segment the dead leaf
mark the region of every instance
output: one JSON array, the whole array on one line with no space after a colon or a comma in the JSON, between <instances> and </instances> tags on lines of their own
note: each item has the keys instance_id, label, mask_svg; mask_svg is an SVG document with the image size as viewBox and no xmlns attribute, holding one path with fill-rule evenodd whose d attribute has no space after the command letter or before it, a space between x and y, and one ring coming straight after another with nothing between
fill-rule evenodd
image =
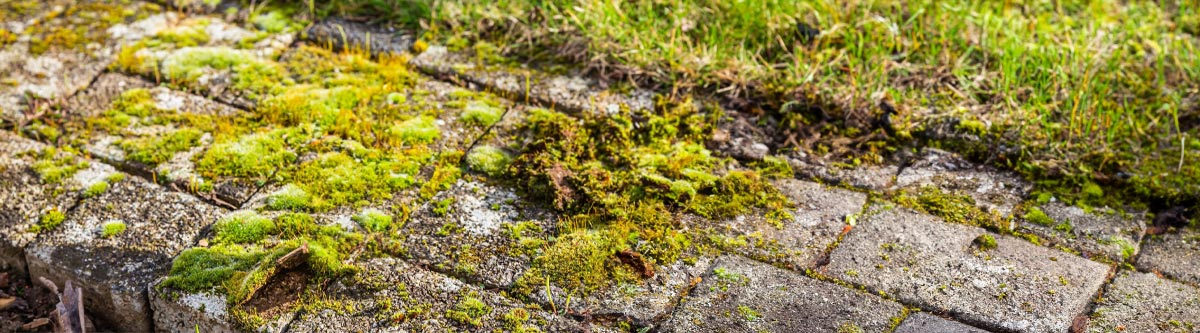
<instances>
[{"instance_id":1,"label":"dead leaf","mask_svg":"<svg viewBox=\"0 0 1200 333\"><path fill-rule=\"evenodd\" d=\"M3 297L5 298L0 298L0 311L5 310L6 310L16 304L17 304L17 298L15 297Z\"/></svg>"},{"instance_id":2,"label":"dead leaf","mask_svg":"<svg viewBox=\"0 0 1200 333\"><path fill-rule=\"evenodd\" d=\"M32 321L21 326L21 330L31 331L46 325L50 323L50 318L37 318Z\"/></svg>"},{"instance_id":3,"label":"dead leaf","mask_svg":"<svg viewBox=\"0 0 1200 333\"><path fill-rule=\"evenodd\" d=\"M639 253L635 252L631 249L625 249L617 253L617 255L623 263L632 267L637 271L645 278L652 278L655 274L653 265L649 262Z\"/></svg>"}]
</instances>

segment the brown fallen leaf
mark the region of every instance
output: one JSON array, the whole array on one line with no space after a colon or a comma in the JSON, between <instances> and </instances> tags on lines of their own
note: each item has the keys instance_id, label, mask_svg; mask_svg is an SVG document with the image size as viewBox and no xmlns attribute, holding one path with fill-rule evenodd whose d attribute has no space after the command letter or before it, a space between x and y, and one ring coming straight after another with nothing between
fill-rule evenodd
<instances>
[{"instance_id":1,"label":"brown fallen leaf","mask_svg":"<svg viewBox=\"0 0 1200 333\"><path fill-rule=\"evenodd\" d=\"M6 310L11 307L17 303L17 298L15 297L2 297L4 298L0 298L0 311L5 310Z\"/></svg>"},{"instance_id":2,"label":"brown fallen leaf","mask_svg":"<svg viewBox=\"0 0 1200 333\"><path fill-rule=\"evenodd\" d=\"M623 263L632 267L636 271L640 272L643 278L652 278L655 274L653 264L644 259L644 257L639 253L635 252L631 249L624 249L616 254Z\"/></svg>"},{"instance_id":3,"label":"brown fallen leaf","mask_svg":"<svg viewBox=\"0 0 1200 333\"><path fill-rule=\"evenodd\" d=\"M21 330L31 331L51 323L50 318L37 318L32 321L21 326Z\"/></svg>"}]
</instances>

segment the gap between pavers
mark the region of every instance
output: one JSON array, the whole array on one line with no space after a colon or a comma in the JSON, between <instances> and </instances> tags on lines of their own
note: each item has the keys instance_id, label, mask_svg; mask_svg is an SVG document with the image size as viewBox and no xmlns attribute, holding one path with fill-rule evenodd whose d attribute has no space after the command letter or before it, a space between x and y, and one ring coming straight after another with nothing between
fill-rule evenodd
<instances>
[{"instance_id":1,"label":"gap between pavers","mask_svg":"<svg viewBox=\"0 0 1200 333\"><path fill-rule=\"evenodd\" d=\"M985 328L1003 331L1046 332L1064 332L1086 310L1092 297L1098 293L1110 269L1104 265L1066 253L1035 245L1012 237L997 235L976 227L946 223L934 217L887 205L877 205L841 242L831 255L831 263L822 269L828 276L885 293L903 302L930 311L949 314L956 319Z\"/></svg>"}]
</instances>

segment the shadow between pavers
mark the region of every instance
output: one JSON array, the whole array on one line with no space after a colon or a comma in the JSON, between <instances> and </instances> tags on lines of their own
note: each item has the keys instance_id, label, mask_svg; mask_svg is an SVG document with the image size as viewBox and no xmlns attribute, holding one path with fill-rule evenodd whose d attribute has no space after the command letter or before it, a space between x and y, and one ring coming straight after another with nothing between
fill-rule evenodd
<instances>
[{"instance_id":1,"label":"shadow between pavers","mask_svg":"<svg viewBox=\"0 0 1200 333\"><path fill-rule=\"evenodd\" d=\"M153 280L166 274L170 267L172 258L195 242L201 229L211 224L223 210L183 193L169 191L136 177L127 177L111 185L106 192L93 198L85 199L69 214L62 225L42 235L35 244L30 245L26 252L31 277L46 277L60 285L66 280L72 280L84 289L85 307L102 325L128 331L149 331L152 327L146 289ZM106 237L102 233L108 223L122 223L125 230Z\"/></svg>"},{"instance_id":2,"label":"shadow between pavers","mask_svg":"<svg viewBox=\"0 0 1200 333\"><path fill-rule=\"evenodd\" d=\"M946 313L959 320L993 330L1033 332L1063 332L1070 328L1074 320L1085 312L1092 297L1098 293L1109 271L1107 266L1072 255L1032 244L1012 237L996 235L976 227L946 223L935 217L885 205L874 205L866 218L844 238L831 255L831 263L822 269L829 276L885 293L903 302L930 311Z\"/></svg>"},{"instance_id":3,"label":"shadow between pavers","mask_svg":"<svg viewBox=\"0 0 1200 333\"><path fill-rule=\"evenodd\" d=\"M736 255L726 255L717 259L711 270L704 275L703 281L683 299L671 318L662 325L662 332L883 332L889 330L903 312L903 305L866 292L811 278Z\"/></svg>"}]
</instances>

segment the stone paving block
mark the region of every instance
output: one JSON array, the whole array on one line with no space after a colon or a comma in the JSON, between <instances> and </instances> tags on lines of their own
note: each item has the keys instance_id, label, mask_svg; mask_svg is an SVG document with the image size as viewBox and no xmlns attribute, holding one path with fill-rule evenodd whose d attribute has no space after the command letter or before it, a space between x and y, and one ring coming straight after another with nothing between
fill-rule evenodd
<instances>
[{"instance_id":1,"label":"stone paving block","mask_svg":"<svg viewBox=\"0 0 1200 333\"><path fill-rule=\"evenodd\" d=\"M155 30L161 28L155 25L137 24L135 20L152 19L151 15L159 11L159 6L142 2L134 2L128 5L115 4L99 1L83 1L66 5L52 7L41 20L35 20L22 27L18 41L8 46L0 46L0 74L0 79L7 84L0 84L0 118L5 121L20 124L30 121L30 116L39 112L29 109L34 101L29 98L53 100L61 100L88 86L91 81L104 70L115 57L121 43L131 41L145 34L141 29ZM90 43L68 43L63 37L49 38L53 34L67 34ZM135 29L142 33L131 33Z\"/></svg>"},{"instance_id":2,"label":"stone paving block","mask_svg":"<svg viewBox=\"0 0 1200 333\"><path fill-rule=\"evenodd\" d=\"M26 250L31 278L44 276L61 285L66 280L73 280L85 290L85 308L106 327L113 327L128 331L149 331L152 327L146 288L157 278L165 275L170 266L171 259L183 249L194 244L202 228L210 225L223 210L183 193L169 191L136 177L127 177L110 185L107 191L95 197L82 200L61 225L45 233ZM125 230L106 236L102 232L109 223L121 223Z\"/></svg>"},{"instance_id":3,"label":"stone paving block","mask_svg":"<svg viewBox=\"0 0 1200 333\"><path fill-rule=\"evenodd\" d=\"M225 295L214 292L202 292L192 293L161 287L162 278L148 287L149 293L148 297L155 330L159 332L184 332L196 330L203 332L225 333L240 332L246 331L234 323L232 316L228 311L228 303ZM257 332L284 332L287 326L297 316L294 311L290 310L266 321L260 326L253 330Z\"/></svg>"},{"instance_id":4,"label":"stone paving block","mask_svg":"<svg viewBox=\"0 0 1200 333\"><path fill-rule=\"evenodd\" d=\"M23 276L26 272L26 265L24 249L38 235L30 229L51 212L66 213L74 206L79 197L79 190L90 184L81 184L89 177L78 177L70 176L58 183L48 183L44 181L34 167L47 147L38 142L18 136L8 131L0 131L0 232L4 237L0 239L0 267ZM98 172L103 166L90 166L82 173ZM73 158L64 153L59 153L58 157Z\"/></svg>"},{"instance_id":5,"label":"stone paving block","mask_svg":"<svg viewBox=\"0 0 1200 333\"><path fill-rule=\"evenodd\" d=\"M789 165L795 170L797 177L818 180L828 184L836 184L874 191L884 191L894 186L896 176L899 171L898 167L894 165L861 165L847 169L815 162L811 163L801 159L789 158Z\"/></svg>"},{"instance_id":6,"label":"stone paving block","mask_svg":"<svg viewBox=\"0 0 1200 333\"><path fill-rule=\"evenodd\" d=\"M1153 274L1124 271L1118 275L1107 289L1091 315L1086 329L1089 333L1112 332L1200 332L1200 289L1177 282L1157 277Z\"/></svg>"},{"instance_id":7,"label":"stone paving block","mask_svg":"<svg viewBox=\"0 0 1200 333\"><path fill-rule=\"evenodd\" d=\"M834 243L847 225L847 218L853 219L861 212L867 199L866 194L840 189L827 187L816 183L791 179L783 179L775 182L775 186L798 206L793 213L794 219L774 225L760 215L742 216L732 220L719 223L716 227L717 232L727 238L746 245L732 248L732 250L748 256L782 264L801 270L816 267L829 246Z\"/></svg>"},{"instance_id":8,"label":"stone paving block","mask_svg":"<svg viewBox=\"0 0 1200 333\"><path fill-rule=\"evenodd\" d=\"M328 47L338 50L347 50L366 51L375 56L384 53L398 55L408 52L413 45L414 39L411 32L392 28L368 25L337 18L329 18L313 24L305 30L304 35L305 39L317 45Z\"/></svg>"},{"instance_id":9,"label":"stone paving block","mask_svg":"<svg viewBox=\"0 0 1200 333\"><path fill-rule=\"evenodd\" d=\"M987 331L954 321L950 320L923 312L919 312L908 316L897 328L895 333L987 333Z\"/></svg>"},{"instance_id":10,"label":"stone paving block","mask_svg":"<svg viewBox=\"0 0 1200 333\"><path fill-rule=\"evenodd\" d=\"M615 113L625 107L633 111L641 111L652 110L654 106L654 93L640 88L628 93L615 93L602 88L596 83L578 76L565 76L551 75L535 70L483 63L480 57L472 57L463 52L452 52L441 46L430 46L411 60L411 64L432 76L462 83L466 85L473 84L518 101L533 103L572 113L590 112Z\"/></svg>"},{"instance_id":11,"label":"stone paving block","mask_svg":"<svg viewBox=\"0 0 1200 333\"><path fill-rule=\"evenodd\" d=\"M1200 231L1190 228L1184 228L1175 232L1152 236L1148 236L1141 246L1141 252L1137 259L1136 265L1139 270L1158 272L1174 279L1195 285L1200 285Z\"/></svg>"},{"instance_id":12,"label":"stone paving block","mask_svg":"<svg viewBox=\"0 0 1200 333\"><path fill-rule=\"evenodd\" d=\"M735 255L727 255L718 259L709 274L683 299L671 318L661 326L663 332L882 332L892 327L892 318L900 315L904 306L875 295L807 277L795 272L780 269Z\"/></svg>"},{"instance_id":13,"label":"stone paving block","mask_svg":"<svg viewBox=\"0 0 1200 333\"><path fill-rule=\"evenodd\" d=\"M955 154L932 148L926 148L920 157L909 166L900 171L896 178L895 189L915 190L921 187L931 186L948 193L963 194L970 196L979 208L1002 217L1010 216L1017 205L1021 203L1033 186L1012 173L1000 171L990 167L978 165L965 160Z\"/></svg>"},{"instance_id":14,"label":"stone paving block","mask_svg":"<svg viewBox=\"0 0 1200 333\"><path fill-rule=\"evenodd\" d=\"M489 332L496 331L584 332L590 329L572 320L530 307L491 291L481 289L443 275L431 272L397 259L381 258L367 261L361 264L363 271L354 278L337 282L329 287L327 293L332 301L340 304L337 309L319 309L303 314L289 326L289 331L312 332L386 331L390 332L459 331Z\"/></svg>"},{"instance_id":15,"label":"stone paving block","mask_svg":"<svg viewBox=\"0 0 1200 333\"><path fill-rule=\"evenodd\" d=\"M900 208L881 207L872 209L873 214L861 220L832 253L830 264L823 269L829 276L888 294L907 304L929 311L948 314L959 320L981 327L998 330L1032 332L1065 332L1071 325L1076 316L1082 315L1093 296L1098 293L1109 270L1107 266L1066 253L1032 244L1016 238L991 234L980 228L946 223L937 218Z\"/></svg>"},{"instance_id":16,"label":"stone paving block","mask_svg":"<svg viewBox=\"0 0 1200 333\"><path fill-rule=\"evenodd\" d=\"M1078 207L1070 206L1055 202L1037 206L1038 211L1044 212L1046 218L1039 217L1036 213L1032 214L1028 211L1017 220L1018 231L1030 233L1038 236L1042 240L1042 245L1061 246L1080 252L1086 258L1102 258L1112 262L1122 262L1130 259L1137 254L1138 246L1145 229L1142 215L1138 213L1123 215L1114 211L1104 211L1099 208L1090 213Z\"/></svg>"}]
</instances>

